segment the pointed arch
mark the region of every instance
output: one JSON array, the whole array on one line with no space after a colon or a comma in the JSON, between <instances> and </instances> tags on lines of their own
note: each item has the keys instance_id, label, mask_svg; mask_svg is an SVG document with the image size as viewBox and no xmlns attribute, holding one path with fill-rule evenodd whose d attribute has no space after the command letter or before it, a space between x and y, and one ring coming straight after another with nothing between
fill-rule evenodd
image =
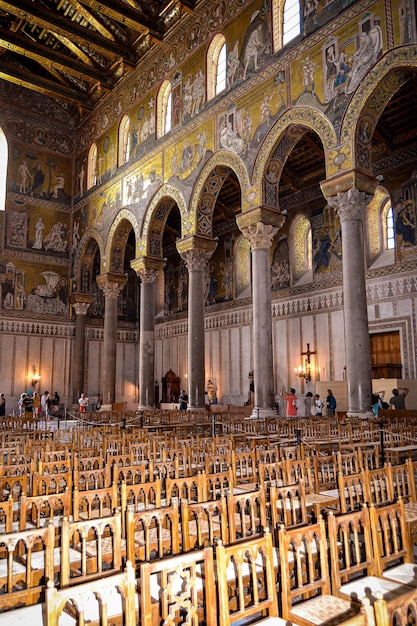
<instances>
[{"instance_id":1,"label":"pointed arch","mask_svg":"<svg viewBox=\"0 0 417 626\"><path fill-rule=\"evenodd\" d=\"M167 216L173 205L176 204L180 212L181 220L182 236L188 235L189 220L186 202L180 191L172 185L164 184L154 196L147 209L142 228L140 247L136 254L162 256L162 242L163 232Z\"/></svg>"},{"instance_id":2,"label":"pointed arch","mask_svg":"<svg viewBox=\"0 0 417 626\"><path fill-rule=\"evenodd\" d=\"M365 76L356 90L346 110L341 123L338 168L345 170L358 168L372 175L371 152L371 139L377 123L387 104L392 97L412 75L417 74L417 45L402 47L391 51L382 56L369 73ZM337 173L337 169L331 173Z\"/></svg>"},{"instance_id":3,"label":"pointed arch","mask_svg":"<svg viewBox=\"0 0 417 626\"><path fill-rule=\"evenodd\" d=\"M120 229L122 222L126 222L133 230L136 242L136 248L137 248L140 235L140 226L136 216L129 209L123 208L117 215L110 228L106 242L104 259L103 264L105 263L107 267L105 266L106 271L115 271L110 269L112 251L113 249L117 231Z\"/></svg>"},{"instance_id":4,"label":"pointed arch","mask_svg":"<svg viewBox=\"0 0 417 626\"><path fill-rule=\"evenodd\" d=\"M190 202L190 209L187 223L185 225L186 234L201 234L208 235L211 231L211 217L214 206L208 207L208 211L204 204L204 189L216 168L224 168L224 180L228 175L231 169L236 176L239 183L242 195L242 209L245 202L246 195L249 195L251 200L253 199L250 193L250 180L245 166L242 160L235 154L225 151L217 151L206 163L202 169L193 190ZM218 169L218 175L221 176L220 170ZM212 193L217 193L214 189Z\"/></svg>"},{"instance_id":5,"label":"pointed arch","mask_svg":"<svg viewBox=\"0 0 417 626\"><path fill-rule=\"evenodd\" d=\"M90 229L83 234L78 246L74 261L73 272L72 285L71 289L72 293L92 293L92 270L95 256L98 252L102 261L104 249L103 242L98 232L94 229Z\"/></svg>"},{"instance_id":6,"label":"pointed arch","mask_svg":"<svg viewBox=\"0 0 417 626\"><path fill-rule=\"evenodd\" d=\"M253 183L252 190L253 197L259 198L259 203L262 203L264 192L263 186L264 178L264 174L267 170L267 165L287 129L293 129L295 134L302 132L303 128L309 129L317 134L323 146L325 157L334 152L337 141L336 133L334 128L326 116L319 112L307 107L295 107L290 110L285 112L276 122L271 129L264 141L258 153L253 170L252 179ZM278 160L275 159L277 168L274 175L279 179L283 168L285 164L285 154ZM331 164L326 157L326 176L330 178L331 172Z\"/></svg>"}]
</instances>

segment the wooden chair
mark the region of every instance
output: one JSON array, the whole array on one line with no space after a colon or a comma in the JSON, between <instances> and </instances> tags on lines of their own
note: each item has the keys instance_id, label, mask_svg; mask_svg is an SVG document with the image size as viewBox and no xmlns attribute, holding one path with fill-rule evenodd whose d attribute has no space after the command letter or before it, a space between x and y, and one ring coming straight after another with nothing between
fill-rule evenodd
<instances>
[{"instance_id":1,"label":"wooden chair","mask_svg":"<svg viewBox=\"0 0 417 626\"><path fill-rule=\"evenodd\" d=\"M345 513L361 509L362 505L366 502L368 497L367 490L365 483L365 475L363 471L353 474L344 474L339 472L338 477L339 493L341 509L341 513Z\"/></svg>"},{"instance_id":2,"label":"wooden chair","mask_svg":"<svg viewBox=\"0 0 417 626\"><path fill-rule=\"evenodd\" d=\"M409 543L405 524L404 505L402 499L394 503L380 507L370 506L370 517L375 563L375 572L377 576L412 586L416 591L417 600L417 566L413 560L412 547Z\"/></svg>"},{"instance_id":3,"label":"wooden chair","mask_svg":"<svg viewBox=\"0 0 417 626\"><path fill-rule=\"evenodd\" d=\"M274 484L278 486L288 484L287 469L286 461L281 461L266 463L259 463L258 471L259 475L259 484L264 487L267 493L271 484Z\"/></svg>"},{"instance_id":4,"label":"wooden chair","mask_svg":"<svg viewBox=\"0 0 417 626\"><path fill-rule=\"evenodd\" d=\"M317 523L298 528L288 529L282 526L279 532L279 583L282 615L284 619L303 626L317 626L321 624L343 624L362 625L367 623L367 612L372 615L369 606L361 607L360 602L356 605L347 599L343 599L331 594L328 566L327 540L324 522L321 517Z\"/></svg>"},{"instance_id":5,"label":"wooden chair","mask_svg":"<svg viewBox=\"0 0 417 626\"><path fill-rule=\"evenodd\" d=\"M136 589L135 573L131 563L127 561L125 572L112 575L66 588L57 589L52 580L48 582L46 590L46 626L58 626L64 622L70 624L88 624L92 626L109 626L115 624L126 626L135 626L137 622L135 609Z\"/></svg>"},{"instance_id":6,"label":"wooden chair","mask_svg":"<svg viewBox=\"0 0 417 626\"><path fill-rule=\"evenodd\" d=\"M266 528L263 533L254 538L226 546L221 542L216 548L216 569L218 590L219 618L218 623L224 626L230 626L236 623L260 624L264 622L271 625L278 624L278 602L275 584L274 560L271 536Z\"/></svg>"},{"instance_id":7,"label":"wooden chair","mask_svg":"<svg viewBox=\"0 0 417 626\"><path fill-rule=\"evenodd\" d=\"M67 489L65 492L56 494L49 494L29 496L22 494L20 501L20 506L19 529L24 530L34 526L38 528L46 525L51 519L55 526L59 527L64 516L70 515L71 511L71 494Z\"/></svg>"},{"instance_id":8,"label":"wooden chair","mask_svg":"<svg viewBox=\"0 0 417 626\"><path fill-rule=\"evenodd\" d=\"M36 472L32 475L32 495L56 494L65 492L67 489L70 493L72 490L72 471L71 471L54 474L43 474L41 475Z\"/></svg>"},{"instance_id":9,"label":"wooden chair","mask_svg":"<svg viewBox=\"0 0 417 626\"><path fill-rule=\"evenodd\" d=\"M382 568L381 561L378 565L372 546L371 526L368 507L364 505L361 510L336 516L330 515L328 520L329 545L331 558L332 586L333 594L352 603L360 603L362 598L367 597L373 606L376 598L376 594L380 592L387 604L389 614L392 615L402 602L407 600L414 590L410 586L378 576L376 572ZM376 537L377 544L382 541L381 537Z\"/></svg>"},{"instance_id":10,"label":"wooden chair","mask_svg":"<svg viewBox=\"0 0 417 626\"><path fill-rule=\"evenodd\" d=\"M164 504L169 506L173 498L180 500L185 499L191 502L201 502L207 499L206 497L205 482L203 475L201 472L194 476L170 478L166 477L166 496Z\"/></svg>"},{"instance_id":11,"label":"wooden chair","mask_svg":"<svg viewBox=\"0 0 417 626\"><path fill-rule=\"evenodd\" d=\"M390 465L386 465L382 467L371 470L369 469L364 470L365 488L365 500L368 505L374 504L379 506L394 501L394 496L392 478L392 469Z\"/></svg>"},{"instance_id":12,"label":"wooden chair","mask_svg":"<svg viewBox=\"0 0 417 626\"><path fill-rule=\"evenodd\" d=\"M349 451L342 452L338 451L336 455L338 467L338 472L345 476L359 473L362 469L360 464L359 457L358 453L356 449L349 449ZM351 446L348 447L351 448Z\"/></svg>"},{"instance_id":13,"label":"wooden chair","mask_svg":"<svg viewBox=\"0 0 417 626\"><path fill-rule=\"evenodd\" d=\"M19 530L19 522L14 520L14 500L11 494L8 499L0 502L0 534L15 532Z\"/></svg>"},{"instance_id":14,"label":"wooden chair","mask_svg":"<svg viewBox=\"0 0 417 626\"><path fill-rule=\"evenodd\" d=\"M307 524L308 522L304 484L302 480L296 485L279 486L271 485L269 501L271 525L273 530L274 536L277 540L278 531L281 526L292 527Z\"/></svg>"},{"instance_id":15,"label":"wooden chair","mask_svg":"<svg viewBox=\"0 0 417 626\"><path fill-rule=\"evenodd\" d=\"M416 500L416 488L414 479L412 461L408 459L405 464L394 466L390 466L390 470L392 479L392 488L394 501L400 498L406 503L410 501L415 502Z\"/></svg>"},{"instance_id":16,"label":"wooden chair","mask_svg":"<svg viewBox=\"0 0 417 626\"><path fill-rule=\"evenodd\" d=\"M128 506L126 513L126 532L128 553L126 557L134 563L160 558L171 555L179 554L181 545L180 534L180 526L179 505L177 500L173 499L171 505L145 511L134 512L132 507Z\"/></svg>"},{"instance_id":17,"label":"wooden chair","mask_svg":"<svg viewBox=\"0 0 417 626\"><path fill-rule=\"evenodd\" d=\"M52 521L43 528L36 528L0 536L0 590L0 611L9 609L23 605L36 604L44 591L45 580L53 580L54 574L54 545L55 535ZM36 565L34 555L42 554L42 565L41 569Z\"/></svg>"},{"instance_id":18,"label":"wooden chair","mask_svg":"<svg viewBox=\"0 0 417 626\"><path fill-rule=\"evenodd\" d=\"M318 491L333 489L337 488L337 475L338 473L335 453L332 453L328 455L316 455L313 459L313 464L316 484Z\"/></svg>"},{"instance_id":19,"label":"wooden chair","mask_svg":"<svg viewBox=\"0 0 417 626\"><path fill-rule=\"evenodd\" d=\"M301 480L303 481L306 494L309 493L316 493L317 490L315 482L314 470L311 458L305 458L303 459L287 459L286 464L287 477L286 484L296 484Z\"/></svg>"},{"instance_id":20,"label":"wooden chair","mask_svg":"<svg viewBox=\"0 0 417 626\"><path fill-rule=\"evenodd\" d=\"M239 539L252 537L260 533L267 525L265 494L263 488L259 487L258 489L251 491L245 491L242 493L226 493L227 502L229 535L229 542L232 543Z\"/></svg>"},{"instance_id":21,"label":"wooden chair","mask_svg":"<svg viewBox=\"0 0 417 626\"><path fill-rule=\"evenodd\" d=\"M215 500L221 497L222 494L226 494L228 492L233 492L234 487L233 471L231 467L227 470L222 472L212 473L211 474L205 473L202 474L202 478L204 482L204 493L205 495L204 500Z\"/></svg>"},{"instance_id":22,"label":"wooden chair","mask_svg":"<svg viewBox=\"0 0 417 626\"><path fill-rule=\"evenodd\" d=\"M116 511L114 515L97 519L84 520L71 522L65 517L62 524L61 535L61 558L60 581L61 586L66 586L71 583L92 579L106 574L122 572L122 558L126 558L128 550L128 542L122 538L121 521L120 511ZM74 557L74 552L79 554L78 563Z\"/></svg>"},{"instance_id":23,"label":"wooden chair","mask_svg":"<svg viewBox=\"0 0 417 626\"><path fill-rule=\"evenodd\" d=\"M259 483L259 475L257 469L257 462L255 450L250 451L239 452L233 451L232 454L232 463L234 482L235 485L249 485L254 489Z\"/></svg>"},{"instance_id":24,"label":"wooden chair","mask_svg":"<svg viewBox=\"0 0 417 626\"><path fill-rule=\"evenodd\" d=\"M228 544L228 523L226 497L223 494L220 499L196 503L191 503L185 500L181 500L181 524L183 548L184 552L197 549L201 549L209 545L214 545L216 539L220 539L223 543Z\"/></svg>"},{"instance_id":25,"label":"wooden chair","mask_svg":"<svg viewBox=\"0 0 417 626\"><path fill-rule=\"evenodd\" d=\"M73 515L74 521L104 517L112 515L120 504L117 486L114 482L110 487L93 490L87 490L81 491L75 486L73 492Z\"/></svg>"},{"instance_id":26,"label":"wooden chair","mask_svg":"<svg viewBox=\"0 0 417 626\"><path fill-rule=\"evenodd\" d=\"M217 604L215 586L215 577L213 557L213 551L210 546L204 549L181 554L176 556L150 562L144 562L140 563L139 590L141 610L141 626L154 626L158 624L205 624L205 626L217 626Z\"/></svg>"},{"instance_id":27,"label":"wooden chair","mask_svg":"<svg viewBox=\"0 0 417 626\"><path fill-rule=\"evenodd\" d=\"M161 507L161 483L159 478L148 482L133 484L127 484L123 482L120 486L121 502L121 510L126 512L127 506L133 506L133 511L142 511Z\"/></svg>"},{"instance_id":28,"label":"wooden chair","mask_svg":"<svg viewBox=\"0 0 417 626\"><path fill-rule=\"evenodd\" d=\"M74 468L73 473L73 483L79 491L92 490L106 488L110 487L112 483L111 472L109 465L102 468L96 468L86 469ZM115 481L117 485L117 481Z\"/></svg>"}]
</instances>

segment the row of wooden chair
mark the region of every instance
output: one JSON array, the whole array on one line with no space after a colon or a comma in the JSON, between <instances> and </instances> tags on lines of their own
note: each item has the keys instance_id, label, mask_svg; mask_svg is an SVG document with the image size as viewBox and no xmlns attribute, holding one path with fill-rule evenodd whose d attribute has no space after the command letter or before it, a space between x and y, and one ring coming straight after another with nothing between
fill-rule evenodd
<instances>
[{"instance_id":1,"label":"row of wooden chair","mask_svg":"<svg viewBox=\"0 0 417 626\"><path fill-rule=\"evenodd\" d=\"M286 622L298 626L324 626L329 624L364 626L408 625L417 604L417 578L409 547L404 540L403 505L401 500L394 505L379 507L364 507L359 511L329 517L326 526L323 517L313 524L290 529L280 527L278 548L274 549L270 533L265 530L252 537L226 545L222 542L167 558L142 562L136 572L128 560L125 572L110 572L109 576L80 583L71 587L57 586L50 577L46 587L45 604L19 610L39 619L33 623L57 626L63 611L70 623L106 626L112 624L155 626L159 624L189 623L222 626L240 623L278 625Z\"/></svg>"}]
</instances>

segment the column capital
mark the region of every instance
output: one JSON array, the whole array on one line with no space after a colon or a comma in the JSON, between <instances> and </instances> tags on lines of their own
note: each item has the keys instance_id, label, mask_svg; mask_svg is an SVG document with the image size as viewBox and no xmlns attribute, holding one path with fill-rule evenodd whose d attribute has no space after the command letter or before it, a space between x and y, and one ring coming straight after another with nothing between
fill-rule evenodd
<instances>
[{"instance_id":1,"label":"column capital","mask_svg":"<svg viewBox=\"0 0 417 626\"><path fill-rule=\"evenodd\" d=\"M94 297L92 294L86 293L79 293L75 292L77 293L73 293L69 296L69 300L70 304L74 306L78 304L85 304L88 306L87 307L94 302Z\"/></svg>"},{"instance_id":2,"label":"column capital","mask_svg":"<svg viewBox=\"0 0 417 626\"><path fill-rule=\"evenodd\" d=\"M274 227L276 231L283 227L285 220L285 215L278 210L263 206L259 206L236 216L236 221L238 226L242 233L244 229L255 226L259 223Z\"/></svg>"},{"instance_id":3,"label":"column capital","mask_svg":"<svg viewBox=\"0 0 417 626\"><path fill-rule=\"evenodd\" d=\"M358 190L367 194L373 195L379 183L376 178L366 173L356 169L352 169L326 180L321 182L320 184L323 194L328 201L330 197L336 196L339 193L346 192L350 189L356 188Z\"/></svg>"},{"instance_id":4,"label":"column capital","mask_svg":"<svg viewBox=\"0 0 417 626\"><path fill-rule=\"evenodd\" d=\"M196 235L192 235L176 242L176 246L181 257L186 264L188 270L197 269L204 270L207 262L211 257L217 246L217 241L211 238Z\"/></svg>"},{"instance_id":5,"label":"column capital","mask_svg":"<svg viewBox=\"0 0 417 626\"><path fill-rule=\"evenodd\" d=\"M90 303L84 302L74 302L72 305L74 312L75 310L76 315L86 315L89 307L90 307Z\"/></svg>"},{"instance_id":6,"label":"column capital","mask_svg":"<svg viewBox=\"0 0 417 626\"><path fill-rule=\"evenodd\" d=\"M126 284L127 278L124 274L119 274L111 272L107 272L97 276L96 281L99 288L103 291L105 298L117 299L125 284Z\"/></svg>"},{"instance_id":7,"label":"column capital","mask_svg":"<svg viewBox=\"0 0 417 626\"><path fill-rule=\"evenodd\" d=\"M158 257L145 256L133 259L130 263L130 265L135 272L139 275L142 270L152 270L157 272L165 267L166 261Z\"/></svg>"},{"instance_id":8,"label":"column capital","mask_svg":"<svg viewBox=\"0 0 417 626\"><path fill-rule=\"evenodd\" d=\"M350 188L349 190L337 193L337 195L327 198L327 201L330 206L335 209L342 223L347 220L355 220L362 221L366 213L367 204L372 200L373 196L356 188Z\"/></svg>"},{"instance_id":9,"label":"column capital","mask_svg":"<svg viewBox=\"0 0 417 626\"><path fill-rule=\"evenodd\" d=\"M239 227L244 237L248 239L252 250L259 249L270 249L274 238L279 229L270 224L266 224L259 221L244 227L240 226Z\"/></svg>"}]
</instances>

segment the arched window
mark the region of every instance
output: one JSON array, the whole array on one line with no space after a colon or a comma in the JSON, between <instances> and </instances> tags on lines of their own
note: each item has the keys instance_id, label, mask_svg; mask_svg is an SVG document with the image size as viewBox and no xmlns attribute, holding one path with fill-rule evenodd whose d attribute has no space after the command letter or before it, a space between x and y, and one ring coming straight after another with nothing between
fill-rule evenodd
<instances>
[{"instance_id":1,"label":"arched window","mask_svg":"<svg viewBox=\"0 0 417 626\"><path fill-rule=\"evenodd\" d=\"M283 45L285 45L290 41L296 37L301 32L300 9L300 0L286 0L285 2L283 16Z\"/></svg>"},{"instance_id":2,"label":"arched window","mask_svg":"<svg viewBox=\"0 0 417 626\"><path fill-rule=\"evenodd\" d=\"M128 115L124 115L121 120L119 128L119 157L118 162L120 166L128 162L130 154L130 119Z\"/></svg>"},{"instance_id":3,"label":"arched window","mask_svg":"<svg viewBox=\"0 0 417 626\"><path fill-rule=\"evenodd\" d=\"M93 143L90 148L88 155L87 174L87 189L91 189L92 187L96 185L97 179L97 144Z\"/></svg>"},{"instance_id":4,"label":"arched window","mask_svg":"<svg viewBox=\"0 0 417 626\"><path fill-rule=\"evenodd\" d=\"M207 54L207 99L209 100L214 97L226 88L227 58L227 47L225 37L221 34L216 34L209 47Z\"/></svg>"},{"instance_id":5,"label":"arched window","mask_svg":"<svg viewBox=\"0 0 417 626\"><path fill-rule=\"evenodd\" d=\"M170 81L165 80L160 87L157 98L157 138L160 138L170 131L172 127L172 87Z\"/></svg>"},{"instance_id":6,"label":"arched window","mask_svg":"<svg viewBox=\"0 0 417 626\"><path fill-rule=\"evenodd\" d=\"M394 211L390 201L386 203L386 204L382 212L384 243L384 249L391 250L395 248L395 234L394 215Z\"/></svg>"},{"instance_id":7,"label":"arched window","mask_svg":"<svg viewBox=\"0 0 417 626\"><path fill-rule=\"evenodd\" d=\"M8 156L8 149L7 140L2 129L0 127L0 211L5 211L6 187L7 174Z\"/></svg>"}]
</instances>

